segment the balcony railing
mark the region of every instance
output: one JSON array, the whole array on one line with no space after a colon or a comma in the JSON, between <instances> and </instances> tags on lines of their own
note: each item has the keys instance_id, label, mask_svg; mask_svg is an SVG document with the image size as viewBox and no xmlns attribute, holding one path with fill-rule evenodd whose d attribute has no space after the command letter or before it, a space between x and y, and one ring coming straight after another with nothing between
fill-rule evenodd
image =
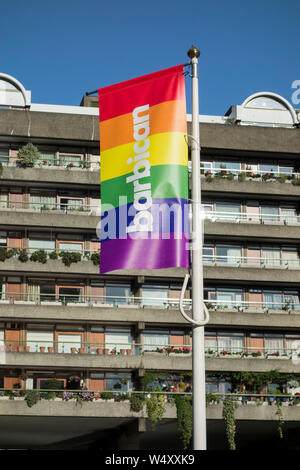
<instances>
[{"instance_id":1,"label":"balcony railing","mask_svg":"<svg viewBox=\"0 0 300 470\"><path fill-rule=\"evenodd\" d=\"M80 294L38 293L2 292L0 295L0 304L26 304L73 306L91 307L120 308L139 308L162 309L174 308L179 310L179 299L171 298L148 297L126 296L88 295ZM274 301L251 301L235 300L234 298L231 300L204 300L208 309L217 311L222 310L233 310L241 312L246 311L261 312L265 312L269 313L273 310L281 310L287 312L296 311L300 311L300 303L286 300ZM184 299L184 305L186 309L192 309L192 299Z\"/></svg>"},{"instance_id":2,"label":"balcony railing","mask_svg":"<svg viewBox=\"0 0 300 470\"><path fill-rule=\"evenodd\" d=\"M147 343L139 343L134 340L130 342L92 342L60 341L49 341L27 340L25 341L15 340L0 341L0 353L4 354L12 352L26 353L71 354L99 355L122 356L138 356L156 353L159 356L163 357L170 356L190 356L192 352L192 345L183 345L159 344L159 339L155 344ZM281 348L263 347L259 348L246 346L229 346L225 347L221 346L205 346L205 355L208 357L220 358L263 359L292 359L300 362L300 348L287 346ZM6 362L3 359L2 363Z\"/></svg>"},{"instance_id":3,"label":"balcony railing","mask_svg":"<svg viewBox=\"0 0 300 470\"><path fill-rule=\"evenodd\" d=\"M46 158L48 157L38 159L34 165L34 168L44 168L58 170L72 170L99 171L100 167L100 161L88 161L84 159L68 158L64 158L64 156L58 156L60 157ZM17 157L9 157L1 156L0 160L4 168L5 167L19 167L21 166Z\"/></svg>"},{"instance_id":4,"label":"balcony railing","mask_svg":"<svg viewBox=\"0 0 300 470\"><path fill-rule=\"evenodd\" d=\"M235 256L229 255L225 256L215 255L209 255L203 254L203 263L211 265L226 266L227 264L232 265L238 266L245 265L255 267L265 268L267 267L274 268L278 268L278 267L287 269L294 268L299 268L300 264L300 259L294 259L286 260L278 258L257 257L247 256Z\"/></svg>"},{"instance_id":5,"label":"balcony railing","mask_svg":"<svg viewBox=\"0 0 300 470\"><path fill-rule=\"evenodd\" d=\"M201 176L208 178L222 178L232 180L238 180L242 181L246 179L248 180L263 181L274 181L278 180L281 182L290 182L292 183L300 179L300 173L291 170L285 171L282 169L279 171L254 170L250 168L244 169L215 168L204 168L205 164L207 164L210 162L202 162L201 171Z\"/></svg>"},{"instance_id":6,"label":"balcony railing","mask_svg":"<svg viewBox=\"0 0 300 470\"><path fill-rule=\"evenodd\" d=\"M91 215L97 215L100 209L100 200L98 206L87 204L78 205L70 203L71 204L63 203L45 203L17 201L0 201L0 210L8 209L11 211L19 212L17 211L25 212L42 212L40 213L49 212L55 213L57 212L65 214L70 214Z\"/></svg>"},{"instance_id":7,"label":"balcony railing","mask_svg":"<svg viewBox=\"0 0 300 470\"><path fill-rule=\"evenodd\" d=\"M258 212L256 213L236 212L228 211L230 212L211 211L207 211L204 207L203 212L203 218L209 221L214 222L230 222L241 223L245 222L248 223L267 224L294 225L300 223L300 216L296 215L274 214L268 213L262 214Z\"/></svg>"}]
</instances>

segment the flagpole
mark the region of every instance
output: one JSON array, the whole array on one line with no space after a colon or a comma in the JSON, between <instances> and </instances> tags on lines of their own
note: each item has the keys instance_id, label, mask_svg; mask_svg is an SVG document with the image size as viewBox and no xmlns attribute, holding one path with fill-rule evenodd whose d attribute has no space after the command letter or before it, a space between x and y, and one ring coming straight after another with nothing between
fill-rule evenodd
<instances>
[{"instance_id":1,"label":"flagpole","mask_svg":"<svg viewBox=\"0 0 300 470\"><path fill-rule=\"evenodd\" d=\"M193 45L188 52L188 55L191 60L192 70L192 148L192 230L193 234L192 247L192 283L193 327L193 349L192 362L193 384L193 450L206 450L206 399L205 376L204 331L204 326L197 325L196 322L201 323L204 319L203 296L203 275L202 252L202 228L201 205L200 164L200 141L199 118L198 68L198 58L201 52Z\"/></svg>"}]
</instances>

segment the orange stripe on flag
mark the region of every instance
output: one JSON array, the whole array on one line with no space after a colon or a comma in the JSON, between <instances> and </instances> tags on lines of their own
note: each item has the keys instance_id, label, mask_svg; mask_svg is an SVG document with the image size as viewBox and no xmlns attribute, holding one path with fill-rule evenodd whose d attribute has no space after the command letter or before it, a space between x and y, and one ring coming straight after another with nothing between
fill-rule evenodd
<instances>
[{"instance_id":1,"label":"orange stripe on flag","mask_svg":"<svg viewBox=\"0 0 300 470\"><path fill-rule=\"evenodd\" d=\"M167 101L151 107L149 109L149 116L150 136L158 133L175 132L187 133L186 118L186 104L184 100L177 100L173 101ZM129 113L101 122L100 128L100 135L101 151L129 143L134 141L133 115Z\"/></svg>"}]
</instances>

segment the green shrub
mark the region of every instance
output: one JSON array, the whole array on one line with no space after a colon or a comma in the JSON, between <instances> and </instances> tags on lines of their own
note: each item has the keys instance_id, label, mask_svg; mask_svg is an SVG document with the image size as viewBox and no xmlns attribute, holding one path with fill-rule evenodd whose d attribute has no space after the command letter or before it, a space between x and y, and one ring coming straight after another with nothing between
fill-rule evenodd
<instances>
[{"instance_id":1,"label":"green shrub","mask_svg":"<svg viewBox=\"0 0 300 470\"><path fill-rule=\"evenodd\" d=\"M145 399L143 395L139 394L132 394L129 399L130 401L130 409L135 412L137 412L141 411L145 402Z\"/></svg>"},{"instance_id":2,"label":"green shrub","mask_svg":"<svg viewBox=\"0 0 300 470\"><path fill-rule=\"evenodd\" d=\"M27 262L29 258L28 254L27 254L26 250L21 250L21 251L18 258L19 260L19 261L23 262Z\"/></svg>"},{"instance_id":3,"label":"green shrub","mask_svg":"<svg viewBox=\"0 0 300 470\"><path fill-rule=\"evenodd\" d=\"M47 253L46 251L41 249L36 251L31 254L30 259L32 261L37 262L37 261L43 264L45 264L47 261Z\"/></svg>"},{"instance_id":4,"label":"green shrub","mask_svg":"<svg viewBox=\"0 0 300 470\"><path fill-rule=\"evenodd\" d=\"M53 260L57 260L58 258L58 254L54 251L55 252L50 252L49 254L49 258Z\"/></svg>"},{"instance_id":5,"label":"green shrub","mask_svg":"<svg viewBox=\"0 0 300 470\"><path fill-rule=\"evenodd\" d=\"M27 390L25 394L25 398L24 398L27 403L27 406L30 407L34 406L38 401L39 399L39 393L35 390Z\"/></svg>"},{"instance_id":6,"label":"green shrub","mask_svg":"<svg viewBox=\"0 0 300 470\"><path fill-rule=\"evenodd\" d=\"M113 392L105 391L101 393L101 399L106 399L104 400L113 399L114 397L114 396Z\"/></svg>"},{"instance_id":7,"label":"green shrub","mask_svg":"<svg viewBox=\"0 0 300 470\"><path fill-rule=\"evenodd\" d=\"M100 264L100 253L94 253L91 255L91 259L94 265L99 266Z\"/></svg>"},{"instance_id":8,"label":"green shrub","mask_svg":"<svg viewBox=\"0 0 300 470\"><path fill-rule=\"evenodd\" d=\"M73 263L75 263L81 261L81 253L77 252L74 252L64 251L58 254L62 258L62 262L67 266L69 266Z\"/></svg>"},{"instance_id":9,"label":"green shrub","mask_svg":"<svg viewBox=\"0 0 300 470\"><path fill-rule=\"evenodd\" d=\"M0 178L2 176L3 170L3 166L1 162L0 163Z\"/></svg>"},{"instance_id":10,"label":"green shrub","mask_svg":"<svg viewBox=\"0 0 300 470\"><path fill-rule=\"evenodd\" d=\"M37 148L32 143L28 143L19 149L18 154L18 164L24 168L30 167L34 167L36 161L40 158L40 154Z\"/></svg>"}]
</instances>

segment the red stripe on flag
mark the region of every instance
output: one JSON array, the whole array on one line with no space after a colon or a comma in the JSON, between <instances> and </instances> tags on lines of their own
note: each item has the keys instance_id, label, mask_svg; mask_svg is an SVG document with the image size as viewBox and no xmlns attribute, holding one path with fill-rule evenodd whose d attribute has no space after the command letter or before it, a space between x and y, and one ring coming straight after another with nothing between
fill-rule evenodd
<instances>
[{"instance_id":1,"label":"red stripe on flag","mask_svg":"<svg viewBox=\"0 0 300 470\"><path fill-rule=\"evenodd\" d=\"M125 114L130 113L137 107L142 106L147 104L151 107L165 101L181 100L185 100L185 85L183 73L183 65L179 65L165 70L153 73L117 84L103 88L98 90L99 98L99 116L100 122Z\"/></svg>"}]
</instances>

